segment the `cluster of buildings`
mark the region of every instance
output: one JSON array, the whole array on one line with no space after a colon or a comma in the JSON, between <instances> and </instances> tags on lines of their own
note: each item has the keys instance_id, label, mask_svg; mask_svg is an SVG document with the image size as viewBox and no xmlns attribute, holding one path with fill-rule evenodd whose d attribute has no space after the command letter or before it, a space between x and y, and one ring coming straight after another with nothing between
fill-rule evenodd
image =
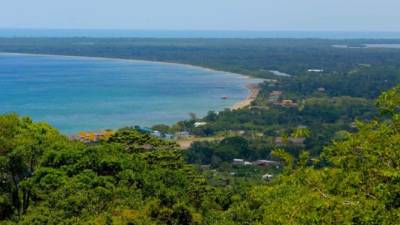
<instances>
[{"instance_id":1,"label":"cluster of buildings","mask_svg":"<svg viewBox=\"0 0 400 225\"><path fill-rule=\"evenodd\" d=\"M250 166L269 167L273 166L274 167L277 169L279 169L281 165L281 163L277 161L267 160L257 160L252 162L244 160L245 159L234 159L232 164L235 165ZM261 176L262 179L267 181L271 180L274 176L273 174L266 173ZM231 172L231 175L234 175L234 173L232 174Z\"/></svg>"},{"instance_id":2,"label":"cluster of buildings","mask_svg":"<svg viewBox=\"0 0 400 225\"><path fill-rule=\"evenodd\" d=\"M274 105L278 105L284 107L297 107L298 105L296 101L295 100L287 99L282 99L283 92L281 91L273 91L269 94L268 101L268 102Z\"/></svg>"},{"instance_id":3,"label":"cluster of buildings","mask_svg":"<svg viewBox=\"0 0 400 225\"><path fill-rule=\"evenodd\" d=\"M115 132L111 131L107 130L108 131L94 132L87 132L83 131L69 137L72 140L80 141L85 143L98 142L104 140L106 140L111 137L114 133ZM166 133L146 127L135 126L135 129L142 132L149 134L149 135L168 140L175 140L186 139L192 137L191 133L187 131L182 131L174 133L175 134L170 133ZM195 122L193 126L198 127L203 126L207 124L206 122Z\"/></svg>"},{"instance_id":4,"label":"cluster of buildings","mask_svg":"<svg viewBox=\"0 0 400 225\"><path fill-rule=\"evenodd\" d=\"M106 140L112 136L115 133L111 131L93 132L86 132L82 131L84 132L79 132L79 133L70 137L71 140L75 140L87 143L92 142L98 142L104 140Z\"/></svg>"},{"instance_id":5,"label":"cluster of buildings","mask_svg":"<svg viewBox=\"0 0 400 225\"><path fill-rule=\"evenodd\" d=\"M149 134L156 137L163 138L169 140L170 140L174 139L174 135L169 133L162 133L161 131L150 129L152 128L136 126L135 129L142 132Z\"/></svg>"},{"instance_id":6,"label":"cluster of buildings","mask_svg":"<svg viewBox=\"0 0 400 225\"><path fill-rule=\"evenodd\" d=\"M152 128L144 127L136 127L137 130L144 132L156 137L165 139L170 140L174 140L190 138L192 135L187 131L183 131L177 132L173 134L169 133L164 133L160 131L151 129Z\"/></svg>"},{"instance_id":7,"label":"cluster of buildings","mask_svg":"<svg viewBox=\"0 0 400 225\"><path fill-rule=\"evenodd\" d=\"M280 166L280 162L279 161L265 160L258 160L250 162L243 159L233 159L233 160L232 164L235 165L252 166L268 167L273 166L277 168L281 167Z\"/></svg>"}]
</instances>

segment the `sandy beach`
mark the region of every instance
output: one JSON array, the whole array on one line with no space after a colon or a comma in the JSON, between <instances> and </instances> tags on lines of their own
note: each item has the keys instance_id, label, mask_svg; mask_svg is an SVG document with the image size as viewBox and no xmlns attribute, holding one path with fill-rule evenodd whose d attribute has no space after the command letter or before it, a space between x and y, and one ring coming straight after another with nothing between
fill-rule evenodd
<instances>
[{"instance_id":1,"label":"sandy beach","mask_svg":"<svg viewBox=\"0 0 400 225\"><path fill-rule=\"evenodd\" d=\"M243 100L233 105L231 109L234 110L236 110L244 108L251 105L251 104L257 97L260 91L260 87L259 84L250 84L246 87L250 90L250 94Z\"/></svg>"}]
</instances>

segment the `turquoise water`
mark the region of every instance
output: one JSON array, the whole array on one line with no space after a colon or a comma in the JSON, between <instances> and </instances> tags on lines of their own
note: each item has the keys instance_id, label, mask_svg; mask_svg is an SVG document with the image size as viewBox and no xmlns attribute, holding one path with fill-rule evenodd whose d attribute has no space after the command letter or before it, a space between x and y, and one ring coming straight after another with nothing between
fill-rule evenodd
<instances>
[{"instance_id":1,"label":"turquoise water","mask_svg":"<svg viewBox=\"0 0 400 225\"><path fill-rule=\"evenodd\" d=\"M113 129L128 126L136 125L149 126L160 123L171 124L177 121L189 118L188 113L193 112L202 117L210 110L222 110L245 98L248 94L246 84L260 82L235 74L208 70L189 66L138 61L131 61L55 56L45 56L0 54L0 113L15 112L21 115L31 116L35 121L45 121L58 128L64 133L69 134L84 130L100 130L109 128ZM228 96L228 100L223 100L221 96Z\"/></svg>"}]
</instances>

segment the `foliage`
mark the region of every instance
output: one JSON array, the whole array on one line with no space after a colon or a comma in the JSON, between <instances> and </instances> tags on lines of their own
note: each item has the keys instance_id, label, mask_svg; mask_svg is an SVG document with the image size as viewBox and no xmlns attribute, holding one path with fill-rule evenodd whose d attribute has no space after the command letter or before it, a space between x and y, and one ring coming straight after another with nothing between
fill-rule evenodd
<instances>
[{"instance_id":1,"label":"foliage","mask_svg":"<svg viewBox=\"0 0 400 225\"><path fill-rule=\"evenodd\" d=\"M384 106L385 112L390 112L390 119L375 120L370 122L357 122L358 132L347 135L346 140L335 142L326 148L319 160L324 161L329 165L319 169L314 166L309 167L299 161L291 170L286 170L286 174L282 175L270 185L255 186L250 192L247 199L233 206L228 211L229 215L240 220L242 224L391 224L397 224L400 220L400 207L399 203L400 189L400 141L398 104L392 104L400 99L398 87L382 95L378 105ZM292 165L293 159L280 151L280 154Z\"/></svg>"}]
</instances>

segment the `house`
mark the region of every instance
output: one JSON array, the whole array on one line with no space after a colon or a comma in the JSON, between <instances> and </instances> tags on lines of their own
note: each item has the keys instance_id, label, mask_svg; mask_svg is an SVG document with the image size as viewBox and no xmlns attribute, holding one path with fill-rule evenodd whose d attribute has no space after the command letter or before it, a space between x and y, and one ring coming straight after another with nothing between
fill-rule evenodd
<instances>
[{"instance_id":1,"label":"house","mask_svg":"<svg viewBox=\"0 0 400 225\"><path fill-rule=\"evenodd\" d=\"M267 174L269 173L262 175L262 179L267 180L271 180L274 176L271 174Z\"/></svg>"},{"instance_id":2,"label":"house","mask_svg":"<svg viewBox=\"0 0 400 225\"><path fill-rule=\"evenodd\" d=\"M174 135L167 133L165 135L164 133L164 138L170 140L172 140L174 137Z\"/></svg>"},{"instance_id":3,"label":"house","mask_svg":"<svg viewBox=\"0 0 400 225\"><path fill-rule=\"evenodd\" d=\"M254 164L248 161L244 161L244 164L242 165L249 166L253 165Z\"/></svg>"},{"instance_id":4,"label":"house","mask_svg":"<svg viewBox=\"0 0 400 225\"><path fill-rule=\"evenodd\" d=\"M114 134L112 131L104 131L96 133L97 132L85 132L83 131L79 133L79 134L71 136L70 139L87 143L94 142L96 142L108 139L109 138Z\"/></svg>"},{"instance_id":5,"label":"house","mask_svg":"<svg viewBox=\"0 0 400 225\"><path fill-rule=\"evenodd\" d=\"M324 70L320 69L308 69L307 72L311 72L320 73L324 72Z\"/></svg>"},{"instance_id":6,"label":"house","mask_svg":"<svg viewBox=\"0 0 400 225\"><path fill-rule=\"evenodd\" d=\"M240 165L249 166L253 165L253 163L248 161L246 161L243 159L233 159L233 163L231 164L236 165Z\"/></svg>"},{"instance_id":7,"label":"house","mask_svg":"<svg viewBox=\"0 0 400 225\"><path fill-rule=\"evenodd\" d=\"M282 91L273 91L269 94L268 101L269 102L275 103L278 102L282 95L283 94Z\"/></svg>"},{"instance_id":8,"label":"house","mask_svg":"<svg viewBox=\"0 0 400 225\"><path fill-rule=\"evenodd\" d=\"M141 127L137 126L136 129L142 132L148 133L152 133L154 131L150 128L146 127Z\"/></svg>"},{"instance_id":9,"label":"house","mask_svg":"<svg viewBox=\"0 0 400 225\"><path fill-rule=\"evenodd\" d=\"M206 122L196 122L194 123L194 127L197 127L195 128L206 125L208 123Z\"/></svg>"},{"instance_id":10,"label":"house","mask_svg":"<svg viewBox=\"0 0 400 225\"><path fill-rule=\"evenodd\" d=\"M242 159L233 159L233 165L244 165L245 161Z\"/></svg>"},{"instance_id":11,"label":"house","mask_svg":"<svg viewBox=\"0 0 400 225\"><path fill-rule=\"evenodd\" d=\"M280 105L284 107L297 107L297 103L295 101L288 99L284 100L283 99Z\"/></svg>"},{"instance_id":12,"label":"house","mask_svg":"<svg viewBox=\"0 0 400 225\"><path fill-rule=\"evenodd\" d=\"M162 133L160 131L156 130L154 131L151 132L151 133L153 136L160 137L162 136Z\"/></svg>"},{"instance_id":13,"label":"house","mask_svg":"<svg viewBox=\"0 0 400 225\"><path fill-rule=\"evenodd\" d=\"M179 132L175 133L175 137L178 139L183 139L188 138L190 137L190 133L186 131L181 131L183 132Z\"/></svg>"},{"instance_id":14,"label":"house","mask_svg":"<svg viewBox=\"0 0 400 225\"><path fill-rule=\"evenodd\" d=\"M271 102L278 102L280 97L278 96L269 96L268 101Z\"/></svg>"},{"instance_id":15,"label":"house","mask_svg":"<svg viewBox=\"0 0 400 225\"><path fill-rule=\"evenodd\" d=\"M253 161L253 165L255 165L263 167L273 166L280 165L280 162L276 161L268 160L258 160L254 162Z\"/></svg>"}]
</instances>

